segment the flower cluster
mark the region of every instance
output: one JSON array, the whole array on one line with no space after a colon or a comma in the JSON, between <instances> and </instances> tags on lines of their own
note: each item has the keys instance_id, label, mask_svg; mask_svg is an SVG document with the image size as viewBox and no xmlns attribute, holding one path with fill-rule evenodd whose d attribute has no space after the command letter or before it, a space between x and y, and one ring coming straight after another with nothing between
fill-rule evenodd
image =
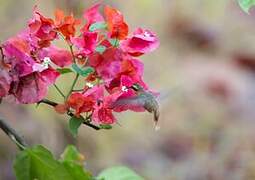
<instances>
[{"instance_id":1,"label":"flower cluster","mask_svg":"<svg viewBox=\"0 0 255 180\"><path fill-rule=\"evenodd\" d=\"M154 51L159 45L159 41L154 32L146 29L138 28L129 36L129 28L121 12L109 6L105 6L101 15L100 11L101 5L97 4L92 7L83 13L83 21L85 18L86 23L82 25L82 20L77 19L72 15L65 16L64 12L59 9L55 11L55 19L48 18L41 14L35 6L32 19L29 20L27 28L17 35L7 40L1 45L0 74L0 98L8 96L14 97L16 102L24 104L39 103L46 97L49 86L55 84L57 78L67 73L75 73L76 75L70 90L67 95L58 90L64 98L63 103L54 105L57 112L62 113L71 113L78 118L84 114L91 119L90 120L94 125L112 124L116 122L113 112L120 112L128 110L156 112L157 104L155 100L155 94L150 91L142 78L143 74L143 62L138 59L141 55ZM63 49L55 46L52 42L61 38L67 43L69 49ZM79 78L82 78L84 88L80 90L74 90ZM158 111L155 118L158 119Z\"/></svg>"}]
</instances>

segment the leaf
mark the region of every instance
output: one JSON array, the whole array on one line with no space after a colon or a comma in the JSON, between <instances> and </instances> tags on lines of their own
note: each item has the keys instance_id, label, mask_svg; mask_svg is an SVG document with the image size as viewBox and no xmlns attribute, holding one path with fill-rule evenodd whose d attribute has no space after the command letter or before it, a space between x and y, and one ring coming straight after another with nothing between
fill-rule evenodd
<instances>
[{"instance_id":1,"label":"leaf","mask_svg":"<svg viewBox=\"0 0 255 180\"><path fill-rule=\"evenodd\" d=\"M71 175L74 180L94 180L91 174L84 170L82 165L77 164L72 162L62 162L62 164L66 169L69 174L71 174Z\"/></svg>"},{"instance_id":2,"label":"leaf","mask_svg":"<svg viewBox=\"0 0 255 180\"><path fill-rule=\"evenodd\" d=\"M73 70L79 74L80 75L84 77L87 77L90 73L94 72L94 68L90 67L87 67L83 69L78 66L77 64L73 64L72 66Z\"/></svg>"},{"instance_id":3,"label":"leaf","mask_svg":"<svg viewBox=\"0 0 255 180\"><path fill-rule=\"evenodd\" d=\"M82 117L78 118L74 116L70 118L69 123L69 129L72 135L75 137L77 136L79 127L83 124L84 120L84 118Z\"/></svg>"},{"instance_id":4,"label":"leaf","mask_svg":"<svg viewBox=\"0 0 255 180\"><path fill-rule=\"evenodd\" d=\"M91 32L102 29L106 29L107 28L107 24L104 22L97 22L95 23L91 25L90 24L89 31L91 31Z\"/></svg>"},{"instance_id":5,"label":"leaf","mask_svg":"<svg viewBox=\"0 0 255 180\"><path fill-rule=\"evenodd\" d=\"M255 0L238 0L238 2L243 11L244 11L249 14L249 11L251 7L255 5Z\"/></svg>"},{"instance_id":6,"label":"leaf","mask_svg":"<svg viewBox=\"0 0 255 180\"><path fill-rule=\"evenodd\" d=\"M109 39L109 43L110 42L112 46L117 47L119 47L119 40L115 38L111 39Z\"/></svg>"},{"instance_id":7,"label":"leaf","mask_svg":"<svg viewBox=\"0 0 255 180\"><path fill-rule=\"evenodd\" d=\"M65 74L73 72L70 68L57 68L56 70L61 74Z\"/></svg>"},{"instance_id":8,"label":"leaf","mask_svg":"<svg viewBox=\"0 0 255 180\"><path fill-rule=\"evenodd\" d=\"M91 174L83 169L83 165L82 167L83 161L83 157L78 151L76 147L72 145L68 145L65 150L61 156L60 162L61 160L61 162L69 172L73 176L78 179L82 179L80 178L85 176L83 175L87 175L84 177L88 177L92 178Z\"/></svg>"},{"instance_id":9,"label":"leaf","mask_svg":"<svg viewBox=\"0 0 255 180\"><path fill-rule=\"evenodd\" d=\"M61 156L61 160L67 162L74 162L79 161L80 157L80 154L75 146L71 145L69 145L69 147L68 145L64 151Z\"/></svg>"},{"instance_id":10,"label":"leaf","mask_svg":"<svg viewBox=\"0 0 255 180\"><path fill-rule=\"evenodd\" d=\"M93 180L92 176L84 170L82 166L73 162L65 161L59 161L54 158L51 152L42 146L38 145L32 148L28 148L18 154L14 162L14 169L17 180L36 180L34 179L41 180L78 180Z\"/></svg>"},{"instance_id":11,"label":"leaf","mask_svg":"<svg viewBox=\"0 0 255 180\"><path fill-rule=\"evenodd\" d=\"M102 54L106 49L106 47L102 45L98 45L100 46L97 46L95 50L97 51L95 52L98 52Z\"/></svg>"},{"instance_id":12,"label":"leaf","mask_svg":"<svg viewBox=\"0 0 255 180\"><path fill-rule=\"evenodd\" d=\"M133 171L126 167L122 166L117 166L119 167L115 167L109 168L103 171L98 175L98 179L109 180L144 180L143 178L138 175Z\"/></svg>"}]
</instances>

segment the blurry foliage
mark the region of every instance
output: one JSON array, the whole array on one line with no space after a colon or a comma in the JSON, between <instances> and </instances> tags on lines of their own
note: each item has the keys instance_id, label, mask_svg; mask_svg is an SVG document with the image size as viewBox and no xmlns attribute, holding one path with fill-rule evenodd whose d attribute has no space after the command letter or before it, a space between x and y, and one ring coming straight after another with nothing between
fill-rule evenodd
<instances>
[{"instance_id":1,"label":"blurry foliage","mask_svg":"<svg viewBox=\"0 0 255 180\"><path fill-rule=\"evenodd\" d=\"M77 150L74 146L69 145L61 156L61 160L56 160L53 156L51 152L41 145L36 146L31 148L27 148L23 151L19 152L14 163L14 168L17 180L32 180L36 179L49 180L92 180L96 179L99 180L126 180L130 179L135 180L144 180L131 170L125 167L114 167L107 169L103 171L95 178L86 170L84 170L83 164L84 158Z\"/></svg>"}]
</instances>

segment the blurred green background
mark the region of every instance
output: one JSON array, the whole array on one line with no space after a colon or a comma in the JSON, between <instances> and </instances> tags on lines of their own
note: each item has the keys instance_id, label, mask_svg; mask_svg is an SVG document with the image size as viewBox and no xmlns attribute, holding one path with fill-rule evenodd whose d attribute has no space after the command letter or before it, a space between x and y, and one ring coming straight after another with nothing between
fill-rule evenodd
<instances>
[{"instance_id":1,"label":"blurred green background","mask_svg":"<svg viewBox=\"0 0 255 180\"><path fill-rule=\"evenodd\" d=\"M161 94L160 100L161 112L160 122L161 130L156 132L153 127L152 116L146 113L135 113L129 112L118 115L119 122L121 126L117 125L110 131L98 131L85 127L80 128L78 139L72 138L67 128L67 117L56 114L53 109L43 105L37 108L33 105L25 106L15 105L5 101L0 107L0 116L5 119L22 134L29 144L44 144L58 156L67 144L75 144L81 152L85 155L87 168L96 173L102 169L114 165L127 165L149 180L224 180L255 179L255 16L254 9L249 16L242 12L235 0L117 0L104 0L102 4L109 4L119 9L124 15L132 31L136 27L145 27L157 32L162 44L158 50L141 58L145 64L145 80L152 89L159 90ZM32 8L36 3L44 15L53 17L54 9L61 8L67 12L73 12L77 17L81 17L82 11L98 1L72 0L0 0L0 40L3 41L19 32L25 25L32 14ZM14 180L11 164L17 150L14 144L0 130L0 180ZM64 78L57 82L62 89L66 89L69 84L64 84ZM55 98L55 91L52 87L48 96Z\"/></svg>"}]
</instances>

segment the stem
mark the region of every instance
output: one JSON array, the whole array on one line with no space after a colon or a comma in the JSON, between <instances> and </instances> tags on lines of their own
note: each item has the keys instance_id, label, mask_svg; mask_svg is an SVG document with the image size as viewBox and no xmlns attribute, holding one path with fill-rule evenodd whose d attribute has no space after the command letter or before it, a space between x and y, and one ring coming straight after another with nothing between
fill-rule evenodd
<instances>
[{"instance_id":1,"label":"stem","mask_svg":"<svg viewBox=\"0 0 255 180\"><path fill-rule=\"evenodd\" d=\"M17 134L17 132L7 124L4 120L0 119L0 127L9 138L17 145L20 150L24 150L27 146L27 145L21 136Z\"/></svg>"},{"instance_id":2,"label":"stem","mask_svg":"<svg viewBox=\"0 0 255 180\"><path fill-rule=\"evenodd\" d=\"M96 130L100 130L101 128L97 126L92 124L89 122L88 121L91 117L92 116L88 116L88 117L84 119L86 120L82 123ZM75 116L74 115L73 113L69 111L67 114L71 117Z\"/></svg>"},{"instance_id":3,"label":"stem","mask_svg":"<svg viewBox=\"0 0 255 180\"><path fill-rule=\"evenodd\" d=\"M73 61L73 63L76 63L75 57L73 49L73 46L71 45L69 45L70 51L72 55Z\"/></svg>"},{"instance_id":4,"label":"stem","mask_svg":"<svg viewBox=\"0 0 255 180\"><path fill-rule=\"evenodd\" d=\"M65 99L65 95L64 94L56 84L54 84L54 86L61 96Z\"/></svg>"},{"instance_id":5,"label":"stem","mask_svg":"<svg viewBox=\"0 0 255 180\"><path fill-rule=\"evenodd\" d=\"M5 59L4 58L3 47L0 45L0 48L1 60Z\"/></svg>"},{"instance_id":6,"label":"stem","mask_svg":"<svg viewBox=\"0 0 255 180\"><path fill-rule=\"evenodd\" d=\"M67 100L72 92L76 84L79 77L79 75L77 72L76 75L71 87L67 95L65 100ZM77 64L76 63L76 59L74 54L73 47L72 45L69 45L70 51L72 55L73 61L73 63Z\"/></svg>"},{"instance_id":7,"label":"stem","mask_svg":"<svg viewBox=\"0 0 255 180\"><path fill-rule=\"evenodd\" d=\"M73 92L80 92L85 90L83 89L79 89L75 90L75 89L71 91Z\"/></svg>"},{"instance_id":8,"label":"stem","mask_svg":"<svg viewBox=\"0 0 255 180\"><path fill-rule=\"evenodd\" d=\"M66 99L68 99L74 88L78 80L79 76L78 72L77 74L76 72L76 76L69 91L66 97Z\"/></svg>"},{"instance_id":9,"label":"stem","mask_svg":"<svg viewBox=\"0 0 255 180\"><path fill-rule=\"evenodd\" d=\"M50 106L54 107L58 105L58 103L51 101L47 99L44 99L40 101L36 104L39 105L42 103L46 104Z\"/></svg>"}]
</instances>

